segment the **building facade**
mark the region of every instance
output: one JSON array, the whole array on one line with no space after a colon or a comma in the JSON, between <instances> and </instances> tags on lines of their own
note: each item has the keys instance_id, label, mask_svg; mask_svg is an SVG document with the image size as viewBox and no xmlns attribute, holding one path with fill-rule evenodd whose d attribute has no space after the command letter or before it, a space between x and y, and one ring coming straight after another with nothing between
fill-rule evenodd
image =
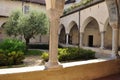
<instances>
[{"instance_id":1,"label":"building facade","mask_svg":"<svg viewBox=\"0 0 120 80\"><path fill-rule=\"evenodd\" d=\"M8 37L5 33L3 29L3 27L6 22L12 11L17 10L21 10L23 13L24 14L28 13L30 9L31 10L42 11L46 13L46 7L45 0L0 0L0 40L1 40ZM46 35L39 35L35 36L35 38L30 39L30 42L33 43L48 43L49 41L49 35L48 34ZM66 4L65 8L68 8L66 7L73 5L71 4L75 3L75 0L67 0L66 3Z\"/></svg>"},{"instance_id":2,"label":"building facade","mask_svg":"<svg viewBox=\"0 0 120 80\"><path fill-rule=\"evenodd\" d=\"M61 19L61 24L59 29L59 33L57 33L61 36L59 38L60 43L75 45L90 47L95 47L105 49L103 48L112 49L112 39L113 41L112 34L112 30L113 30L111 26L110 27L109 18L109 14L107 6L105 0L95 0L90 3L86 5L80 7L67 14L62 16ZM120 40L119 42L119 48L120 46ZM120 36L119 37L120 39Z\"/></svg>"},{"instance_id":3,"label":"building facade","mask_svg":"<svg viewBox=\"0 0 120 80\"><path fill-rule=\"evenodd\" d=\"M88 47L95 47L103 49L112 49L112 41L114 40L113 37L113 27L110 26L109 19L109 13L105 0L94 0L88 4L81 6L76 9L75 9L69 13L66 14L62 16L61 17L60 25L58 34L59 36L59 41L60 45L61 43L65 45L76 45ZM5 0L1 0L0 3L0 40L1 40L6 37L7 37L4 33L2 27L5 23L13 10L18 9L19 9L24 12L22 13L26 13L30 10L29 9L39 10L38 11L42 10L42 11L46 12L45 5L45 0L27 0L19 1ZM30 43L48 43L49 41L49 35L42 35L44 36L39 35L34 38L36 39L31 39ZM70 6L79 1L80 0L66 0L66 4L65 7L66 9L69 5ZM119 48L120 46L120 40L119 42ZM119 37L120 39L120 36Z\"/></svg>"}]
</instances>

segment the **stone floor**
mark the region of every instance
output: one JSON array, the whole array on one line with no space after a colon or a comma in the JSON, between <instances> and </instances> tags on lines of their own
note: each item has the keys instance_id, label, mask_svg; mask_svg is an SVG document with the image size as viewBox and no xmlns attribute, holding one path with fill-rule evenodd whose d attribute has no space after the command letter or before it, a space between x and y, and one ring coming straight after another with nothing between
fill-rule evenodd
<instances>
[{"instance_id":1,"label":"stone floor","mask_svg":"<svg viewBox=\"0 0 120 80\"><path fill-rule=\"evenodd\" d=\"M116 74L109 76L97 79L94 80L120 80L120 73L118 74Z\"/></svg>"}]
</instances>

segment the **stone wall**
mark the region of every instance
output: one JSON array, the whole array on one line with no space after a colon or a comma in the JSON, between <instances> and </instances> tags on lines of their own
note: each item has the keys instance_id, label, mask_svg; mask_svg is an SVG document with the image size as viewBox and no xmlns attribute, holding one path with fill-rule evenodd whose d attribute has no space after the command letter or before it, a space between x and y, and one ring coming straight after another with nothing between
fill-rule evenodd
<instances>
[{"instance_id":1,"label":"stone wall","mask_svg":"<svg viewBox=\"0 0 120 80\"><path fill-rule=\"evenodd\" d=\"M22 73L4 74L0 74L0 80L91 80L102 77L118 73L120 72L119 69L120 68L118 63L120 60L109 60L111 61L107 61L92 63L90 63L82 65L75 66L63 68L64 69L45 70L41 71L37 70L39 71L35 71Z\"/></svg>"}]
</instances>

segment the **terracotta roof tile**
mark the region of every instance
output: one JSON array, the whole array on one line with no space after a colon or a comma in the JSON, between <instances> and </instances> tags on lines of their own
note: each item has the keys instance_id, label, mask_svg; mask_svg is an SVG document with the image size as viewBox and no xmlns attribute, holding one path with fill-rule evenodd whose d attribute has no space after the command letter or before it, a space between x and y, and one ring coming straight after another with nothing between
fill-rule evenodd
<instances>
[{"instance_id":1,"label":"terracotta roof tile","mask_svg":"<svg viewBox=\"0 0 120 80\"><path fill-rule=\"evenodd\" d=\"M40 4L45 5L45 0L23 0L23 1L36 3ZM67 4L75 2L75 0L68 0L64 3Z\"/></svg>"},{"instance_id":2,"label":"terracotta roof tile","mask_svg":"<svg viewBox=\"0 0 120 80\"><path fill-rule=\"evenodd\" d=\"M36 3L40 4L45 5L45 0L23 0L23 1Z\"/></svg>"}]
</instances>

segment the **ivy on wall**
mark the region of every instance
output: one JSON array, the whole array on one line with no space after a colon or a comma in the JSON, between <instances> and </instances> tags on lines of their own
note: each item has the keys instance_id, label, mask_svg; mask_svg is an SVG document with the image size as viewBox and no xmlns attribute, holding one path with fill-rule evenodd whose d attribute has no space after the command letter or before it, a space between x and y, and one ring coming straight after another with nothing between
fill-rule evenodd
<instances>
[{"instance_id":1,"label":"ivy on wall","mask_svg":"<svg viewBox=\"0 0 120 80\"><path fill-rule=\"evenodd\" d=\"M75 4L72 6L71 6L68 8L64 10L64 14L66 14L73 10L74 9L83 5L85 5L94 0L83 0L81 1L80 2Z\"/></svg>"}]
</instances>

